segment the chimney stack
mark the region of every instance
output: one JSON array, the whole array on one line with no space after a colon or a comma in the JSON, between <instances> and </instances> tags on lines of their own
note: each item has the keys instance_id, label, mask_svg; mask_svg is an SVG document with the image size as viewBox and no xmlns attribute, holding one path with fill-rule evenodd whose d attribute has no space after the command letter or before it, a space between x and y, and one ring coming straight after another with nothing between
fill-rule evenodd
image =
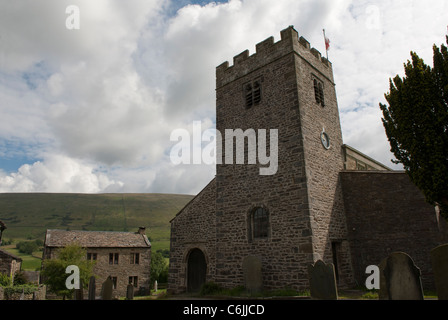
<instances>
[{"instance_id":1,"label":"chimney stack","mask_svg":"<svg viewBox=\"0 0 448 320\"><path fill-rule=\"evenodd\" d=\"M140 234L145 235L146 233L146 227L139 227L138 232Z\"/></svg>"}]
</instances>

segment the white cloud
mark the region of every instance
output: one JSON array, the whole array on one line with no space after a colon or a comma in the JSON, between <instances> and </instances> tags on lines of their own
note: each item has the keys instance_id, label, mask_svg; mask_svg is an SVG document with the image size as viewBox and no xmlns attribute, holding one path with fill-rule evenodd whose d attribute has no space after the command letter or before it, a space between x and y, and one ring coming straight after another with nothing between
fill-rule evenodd
<instances>
[{"instance_id":1,"label":"white cloud","mask_svg":"<svg viewBox=\"0 0 448 320\"><path fill-rule=\"evenodd\" d=\"M211 166L174 167L169 161L170 133L177 128L190 129L193 120L200 120L210 126L215 117L215 67L246 49L253 53L257 43L272 35L278 41L281 30L292 24L315 47L324 53L323 27L331 40L330 59L333 63L344 142L391 166L389 147L381 122L381 115L378 105L388 88L388 79L402 70L411 50L415 50L429 63L432 59L432 43L443 43L446 24L447 1L433 0L430 5L422 0L405 1L301 0L231 0L226 3L210 3L206 5L187 5L171 16L170 2L159 0L108 1L66 0L16 1L0 0L0 143L0 154L5 154L11 145L19 146L9 154L26 154L27 158L44 159L21 167L17 172L0 175L0 190L18 191L47 190L69 192L169 192L196 193L215 175ZM66 30L65 24L67 5L79 5L81 17L81 30Z\"/></svg>"},{"instance_id":2,"label":"white cloud","mask_svg":"<svg viewBox=\"0 0 448 320\"><path fill-rule=\"evenodd\" d=\"M59 155L50 155L43 161L38 161L31 165L26 164L20 167L18 171L8 175L4 173L0 172L0 192L68 192L91 193L96 193L106 189L121 187L123 186L123 182L110 180L106 175L99 172L95 172L94 166L75 159Z\"/></svg>"},{"instance_id":3,"label":"white cloud","mask_svg":"<svg viewBox=\"0 0 448 320\"><path fill-rule=\"evenodd\" d=\"M432 49L433 43L439 45L444 42L444 34L446 30L446 18L439 12L447 12L448 6L447 1L433 1L429 7L425 1L413 0L415 1L356 1L350 6L350 10L343 12L343 22L337 32L332 33L333 47L330 52L330 59L333 63L336 82L343 134L345 143L357 148L389 166L398 169L402 167L391 163L390 159L394 158L390 151L390 146L387 140L381 120L382 115L379 109L379 103L385 103L384 95L389 89L389 78L403 74L403 65L410 57L410 51L416 51L428 64L432 65Z\"/></svg>"}]
</instances>

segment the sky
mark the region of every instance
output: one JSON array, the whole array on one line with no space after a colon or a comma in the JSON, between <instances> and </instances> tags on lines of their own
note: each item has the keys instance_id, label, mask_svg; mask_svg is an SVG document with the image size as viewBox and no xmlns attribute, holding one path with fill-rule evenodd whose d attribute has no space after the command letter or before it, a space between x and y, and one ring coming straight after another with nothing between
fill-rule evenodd
<instances>
[{"instance_id":1,"label":"sky","mask_svg":"<svg viewBox=\"0 0 448 320\"><path fill-rule=\"evenodd\" d=\"M225 61L232 62L235 55L247 49L253 54L257 43L271 36L280 41L280 31L291 25L319 51L325 55L324 28L331 44L328 54L333 67L344 142L394 169L401 169L390 162L393 158L382 124L379 103L385 103L384 95L389 89L389 78L403 74L403 65L410 57L410 51L414 51L432 66L432 46L444 44L448 21L448 2L444 0L379 0L233 0L216 2L180 0L83 0L0 0L0 192L74 192L79 193L136 192L196 194L215 176L215 165L174 165L170 159L170 152L176 142L170 141L170 133L180 128L192 131L194 121L200 121L202 130L215 128L215 68Z\"/></svg>"}]
</instances>

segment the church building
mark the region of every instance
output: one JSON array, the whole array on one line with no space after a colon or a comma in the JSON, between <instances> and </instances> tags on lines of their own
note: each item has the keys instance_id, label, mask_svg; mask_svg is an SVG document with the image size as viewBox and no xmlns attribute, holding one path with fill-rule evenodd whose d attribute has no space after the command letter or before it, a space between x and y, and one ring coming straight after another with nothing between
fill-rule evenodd
<instances>
[{"instance_id":1,"label":"church building","mask_svg":"<svg viewBox=\"0 0 448 320\"><path fill-rule=\"evenodd\" d=\"M401 251L410 255L421 270L424 288L432 286L430 250L448 240L446 223L434 207L426 203L422 194L411 182L405 172L393 170L343 143L332 65L291 26L281 32L281 39L277 42L271 37L256 45L256 53L250 56L247 50L234 57L232 67L227 61L216 68L216 129L223 134L226 129L278 131L278 169L273 175L260 175L260 164L240 164L217 161L215 178L171 220L171 242L168 290L173 294L199 291L203 284L212 281L228 289L245 285L245 263L255 257L261 262L262 284L265 290L289 288L300 290L309 289L308 266L319 260L334 264L338 287L347 288L364 284L366 266L377 265L392 252ZM267 151L272 140L267 138Z\"/></svg>"}]
</instances>

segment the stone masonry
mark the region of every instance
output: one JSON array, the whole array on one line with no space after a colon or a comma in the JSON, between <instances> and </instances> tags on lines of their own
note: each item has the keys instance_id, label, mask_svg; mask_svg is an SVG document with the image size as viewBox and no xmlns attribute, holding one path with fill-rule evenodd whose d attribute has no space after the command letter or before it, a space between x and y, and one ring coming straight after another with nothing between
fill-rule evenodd
<instances>
[{"instance_id":1,"label":"stone masonry","mask_svg":"<svg viewBox=\"0 0 448 320\"><path fill-rule=\"evenodd\" d=\"M228 129L267 129L278 129L278 147L279 155L278 172L271 176L260 176L259 165L217 164L217 178L175 217L172 224L169 288L174 292L183 292L186 288L187 255L193 247L203 248L208 258L207 278L227 287L243 285L244 280L242 262L246 256L259 256L262 260L263 284L266 289L277 289L287 287L302 289L308 287L307 266L319 259L333 263L331 240L338 241L338 254L345 263L341 263L341 283L351 284L350 254L343 240L346 232L341 191L338 182L338 174L344 167L341 150L342 138L331 63L323 57L291 27L281 31L281 40L275 44L272 37L256 45L256 53L251 56L245 51L234 58L233 67L225 62L216 69L217 128L221 133ZM258 207L264 207L269 213L269 236L264 239L250 239L249 230L251 212ZM261 99L259 104L246 109L243 89L244 85L254 81L261 83ZM313 79L318 79L324 86L325 106L316 103L313 88ZM328 150L321 145L321 134L324 130L331 138L331 146Z\"/></svg>"},{"instance_id":2,"label":"stone masonry","mask_svg":"<svg viewBox=\"0 0 448 320\"><path fill-rule=\"evenodd\" d=\"M135 294L142 293L146 294L149 293L150 279L151 245L144 232L144 228L140 228L138 232L118 232L84 231L47 230L44 246L43 259L48 259L55 258L58 249L72 243L77 244L86 249L87 253L87 258L95 262L93 273L96 278L96 286L97 290L96 295L99 296L101 285L110 275L115 283L113 295L117 297L126 297L127 285L131 282L134 284Z\"/></svg>"},{"instance_id":3,"label":"stone masonry","mask_svg":"<svg viewBox=\"0 0 448 320\"><path fill-rule=\"evenodd\" d=\"M423 195L411 182L408 176L403 172L396 172L374 171L369 172L343 171L341 176L344 193L345 207L348 224L348 237L352 253L357 258L353 260L354 274L357 282L362 284L365 274L365 268L369 265L379 265L381 261L393 252L404 252L411 256L415 263L422 273L422 283L425 289L434 288L430 255L430 251L440 244L448 242L446 223L433 207L425 202Z\"/></svg>"},{"instance_id":4,"label":"stone masonry","mask_svg":"<svg viewBox=\"0 0 448 320\"><path fill-rule=\"evenodd\" d=\"M338 172L344 168L341 152L342 138L331 63L325 59L291 28L281 31L281 40L275 44L272 37L256 45L256 53L250 57L246 51L235 57L232 68L226 62L217 68L217 129L222 132L229 128L254 129L278 129L279 162L277 174L270 176L259 176L258 165L217 165L216 234L216 281L228 287L241 285L243 277L241 265L244 258L249 255L261 256L263 264L263 281L266 289L280 289L286 287L302 289L307 286L307 266L322 258L325 262L332 262L331 241L343 239L345 234L345 225L341 192L338 186ZM269 211L270 235L265 239L248 241L247 230L249 213L260 205ZM249 109L245 108L242 90L244 84L260 78L262 89L261 103ZM313 86L314 78L324 84L325 107L316 102ZM324 131L329 135L332 145L328 151L322 145L320 135Z\"/></svg>"},{"instance_id":5,"label":"stone masonry","mask_svg":"<svg viewBox=\"0 0 448 320\"><path fill-rule=\"evenodd\" d=\"M216 181L212 180L184 209L180 211L177 215L171 222L170 254L169 279L169 288L177 288L173 291L177 293L187 291L187 275L188 255L193 249L198 248L204 253L208 265L206 276L207 281L214 281L215 257L216 252L215 243L215 215Z\"/></svg>"},{"instance_id":6,"label":"stone masonry","mask_svg":"<svg viewBox=\"0 0 448 320\"><path fill-rule=\"evenodd\" d=\"M8 276L13 280L16 273L21 270L22 260L21 258L10 253L6 251L0 249L0 273L6 274Z\"/></svg>"},{"instance_id":7,"label":"stone masonry","mask_svg":"<svg viewBox=\"0 0 448 320\"><path fill-rule=\"evenodd\" d=\"M281 39L277 42L271 37L256 45L256 52L250 56L247 50L234 57L232 66L225 62L216 68L216 126L223 138L223 146L227 146L225 129L240 129L244 132L264 130L278 130L278 171L272 175L260 175L260 163L248 164L249 139L245 139L245 164L224 162L227 149L218 161L216 178L186 206L177 215L171 222L171 245L168 290L174 294L189 291L189 281L213 281L226 288L231 288L244 285L243 261L249 257L261 259L263 289L269 290L287 288L299 290L309 289L308 266L319 260L334 264L338 288L350 287L360 283L366 263L377 264L376 259L399 242L393 225L388 229L392 216L398 221L407 219L410 211L416 218L400 237L432 238L421 247L415 242L415 251L424 250L444 240L432 236L438 229L435 212L430 210L417 190L413 189L414 198L407 198L413 205L398 201L393 196L394 186L401 186L403 176L391 174L383 193L369 187L369 178L359 175L351 175L349 170L365 170L371 175L378 170L386 174L390 169L356 150L343 144L332 65L290 26L281 32ZM383 238L375 245L372 238L366 235L373 217L379 222L378 230L382 229L381 220L385 220ZM359 250L378 250L375 259L359 259L370 254ZM365 198L356 198L356 192L369 193ZM379 204L384 210L373 210L368 206ZM353 233L353 223L356 223L361 233ZM255 213L261 213L262 220L255 220ZM271 149L268 136L266 153ZM205 275L199 277L193 273L200 273L205 271ZM263 231L255 237L256 228ZM418 216L419 212L427 212L426 216ZM393 213L386 208L394 208Z\"/></svg>"}]
</instances>

